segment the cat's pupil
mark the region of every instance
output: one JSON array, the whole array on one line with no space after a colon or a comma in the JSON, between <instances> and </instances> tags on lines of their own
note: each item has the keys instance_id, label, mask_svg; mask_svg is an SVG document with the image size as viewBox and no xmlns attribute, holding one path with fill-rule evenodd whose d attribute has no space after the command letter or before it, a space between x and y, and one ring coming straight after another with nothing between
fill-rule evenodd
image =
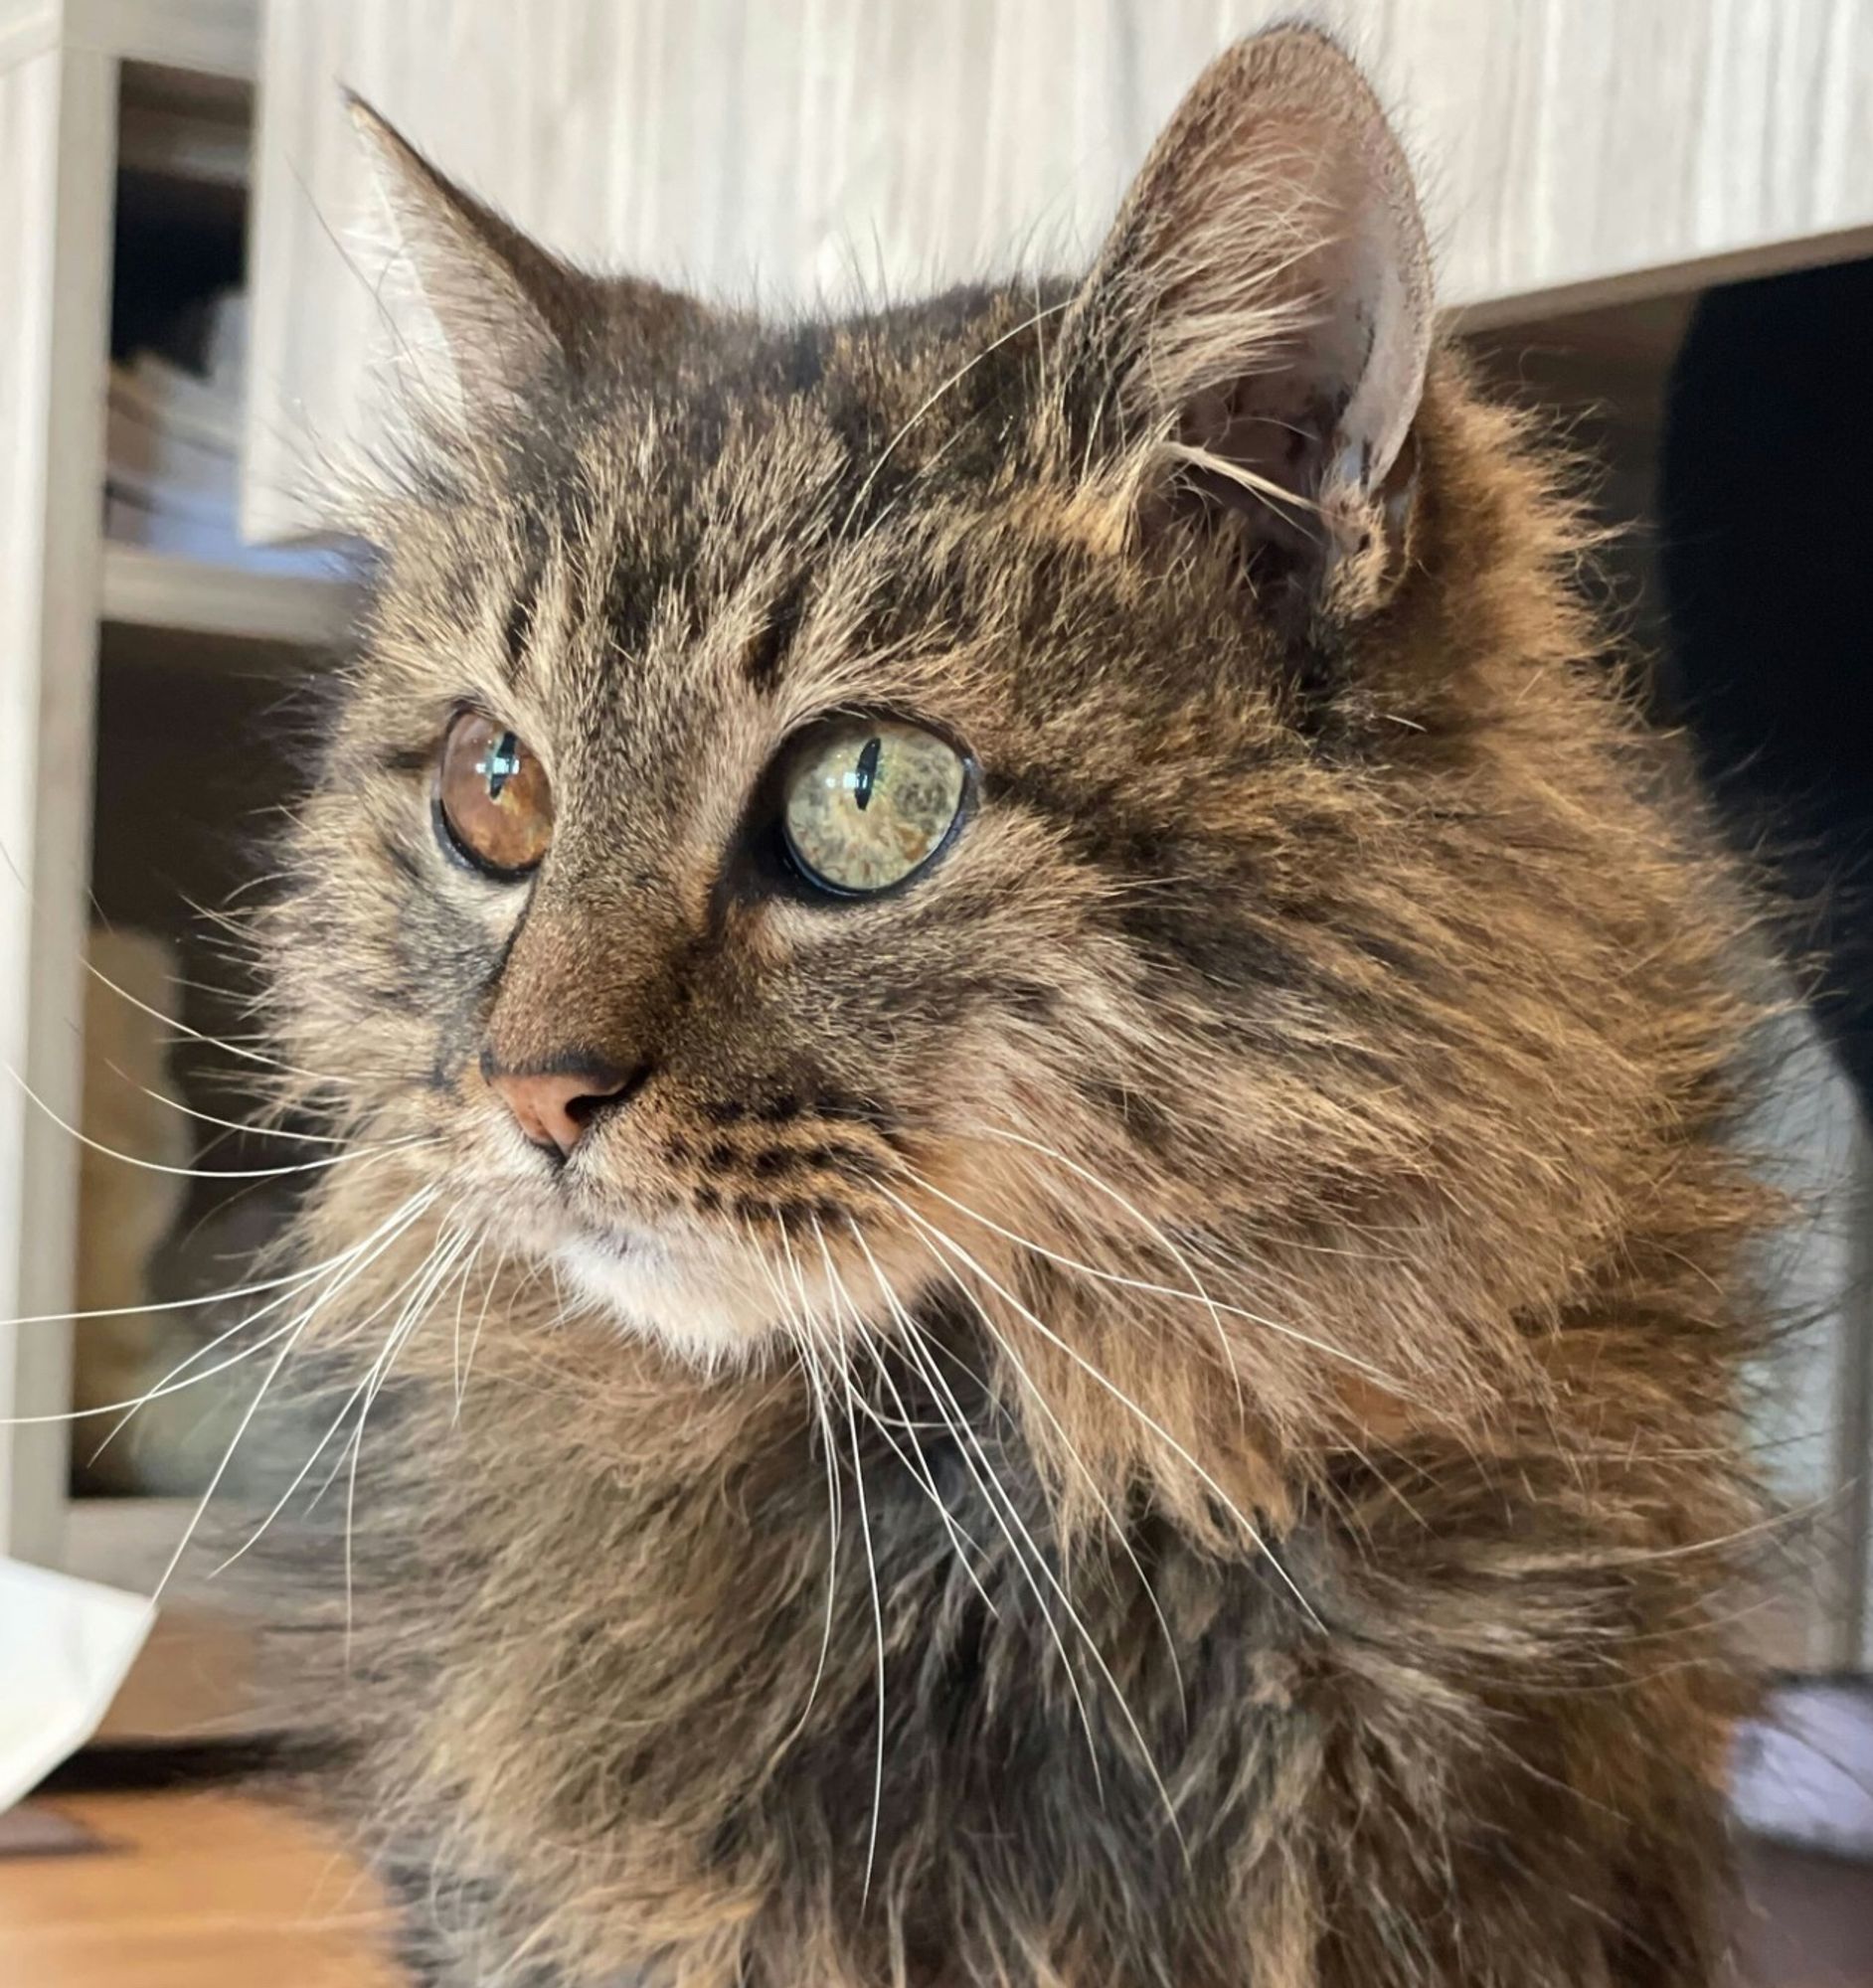
<instances>
[{"instance_id":1,"label":"cat's pupil","mask_svg":"<svg viewBox=\"0 0 1873 1988\"><path fill-rule=\"evenodd\" d=\"M882 749L882 740L874 734L866 743L861 750L850 784L856 807L862 811L868 807L874 791L878 764Z\"/></svg>"},{"instance_id":2,"label":"cat's pupil","mask_svg":"<svg viewBox=\"0 0 1873 1988\"><path fill-rule=\"evenodd\" d=\"M486 778L489 798L498 801L508 780L517 776L521 770L518 736L510 731L502 734L496 746L486 758L476 763L476 771Z\"/></svg>"}]
</instances>

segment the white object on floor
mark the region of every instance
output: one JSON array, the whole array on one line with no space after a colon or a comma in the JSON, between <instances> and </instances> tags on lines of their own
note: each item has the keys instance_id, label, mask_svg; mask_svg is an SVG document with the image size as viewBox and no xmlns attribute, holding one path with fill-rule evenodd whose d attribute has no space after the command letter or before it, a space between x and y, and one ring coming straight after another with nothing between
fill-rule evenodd
<instances>
[{"instance_id":1,"label":"white object on floor","mask_svg":"<svg viewBox=\"0 0 1873 1988\"><path fill-rule=\"evenodd\" d=\"M1774 1690L1768 1717L1747 1727L1739 1748L1733 1783L1733 1809L1743 1828L1776 1841L1845 1857L1873 1859L1873 1682L1841 1680L1794 1681Z\"/></svg>"},{"instance_id":2,"label":"white object on floor","mask_svg":"<svg viewBox=\"0 0 1873 1988\"><path fill-rule=\"evenodd\" d=\"M7 1683L0 1697L0 1812L10 1807L88 1740L101 1722L147 1636L156 1611L149 1599L0 1557L0 1675Z\"/></svg>"}]
</instances>

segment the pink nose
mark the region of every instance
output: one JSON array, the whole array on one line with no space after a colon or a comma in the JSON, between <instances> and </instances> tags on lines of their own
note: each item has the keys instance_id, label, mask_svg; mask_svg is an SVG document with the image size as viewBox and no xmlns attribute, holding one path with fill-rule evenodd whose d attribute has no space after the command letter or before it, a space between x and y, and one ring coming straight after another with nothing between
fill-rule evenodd
<instances>
[{"instance_id":1,"label":"pink nose","mask_svg":"<svg viewBox=\"0 0 1873 1988\"><path fill-rule=\"evenodd\" d=\"M490 1086L502 1097L524 1134L539 1147L556 1149L563 1157L571 1155L603 1105L631 1085L631 1078L604 1065L536 1074L490 1074Z\"/></svg>"}]
</instances>

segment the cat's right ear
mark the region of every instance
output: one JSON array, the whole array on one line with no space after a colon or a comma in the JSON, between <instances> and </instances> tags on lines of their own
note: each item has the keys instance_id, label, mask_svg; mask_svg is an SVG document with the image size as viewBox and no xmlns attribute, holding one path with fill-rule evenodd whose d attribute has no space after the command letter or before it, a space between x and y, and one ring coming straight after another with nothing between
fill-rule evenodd
<instances>
[{"instance_id":1,"label":"cat's right ear","mask_svg":"<svg viewBox=\"0 0 1873 1988\"><path fill-rule=\"evenodd\" d=\"M405 357L424 371L445 366L464 406L510 398L530 381L575 357L594 317L595 285L445 176L364 99L346 91L345 106L370 158L390 237L379 291Z\"/></svg>"}]
</instances>

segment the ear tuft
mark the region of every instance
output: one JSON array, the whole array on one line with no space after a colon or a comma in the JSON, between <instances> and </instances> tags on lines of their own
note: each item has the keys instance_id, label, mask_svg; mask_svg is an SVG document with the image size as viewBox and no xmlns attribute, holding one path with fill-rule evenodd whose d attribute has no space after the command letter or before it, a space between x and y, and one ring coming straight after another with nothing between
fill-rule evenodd
<instances>
[{"instance_id":1,"label":"ear tuft","mask_svg":"<svg viewBox=\"0 0 1873 1988\"><path fill-rule=\"evenodd\" d=\"M435 355L446 362L463 403L510 395L568 356L579 334L581 297L587 281L441 173L369 103L346 89L344 104L369 156L391 235L390 291L413 289L422 313L415 320L402 313L405 348L420 361Z\"/></svg>"},{"instance_id":2,"label":"ear tuft","mask_svg":"<svg viewBox=\"0 0 1873 1988\"><path fill-rule=\"evenodd\" d=\"M1115 432L1133 482L1130 500L1147 526L1170 509L1226 515L1243 538L1251 574L1315 611L1366 612L1389 588L1410 515L1413 452L1407 445L1422 392L1434 329L1429 252L1407 163L1372 90L1353 63L1324 35L1290 27L1238 43L1203 72L1150 153L1065 325L1071 390Z\"/></svg>"}]
</instances>

